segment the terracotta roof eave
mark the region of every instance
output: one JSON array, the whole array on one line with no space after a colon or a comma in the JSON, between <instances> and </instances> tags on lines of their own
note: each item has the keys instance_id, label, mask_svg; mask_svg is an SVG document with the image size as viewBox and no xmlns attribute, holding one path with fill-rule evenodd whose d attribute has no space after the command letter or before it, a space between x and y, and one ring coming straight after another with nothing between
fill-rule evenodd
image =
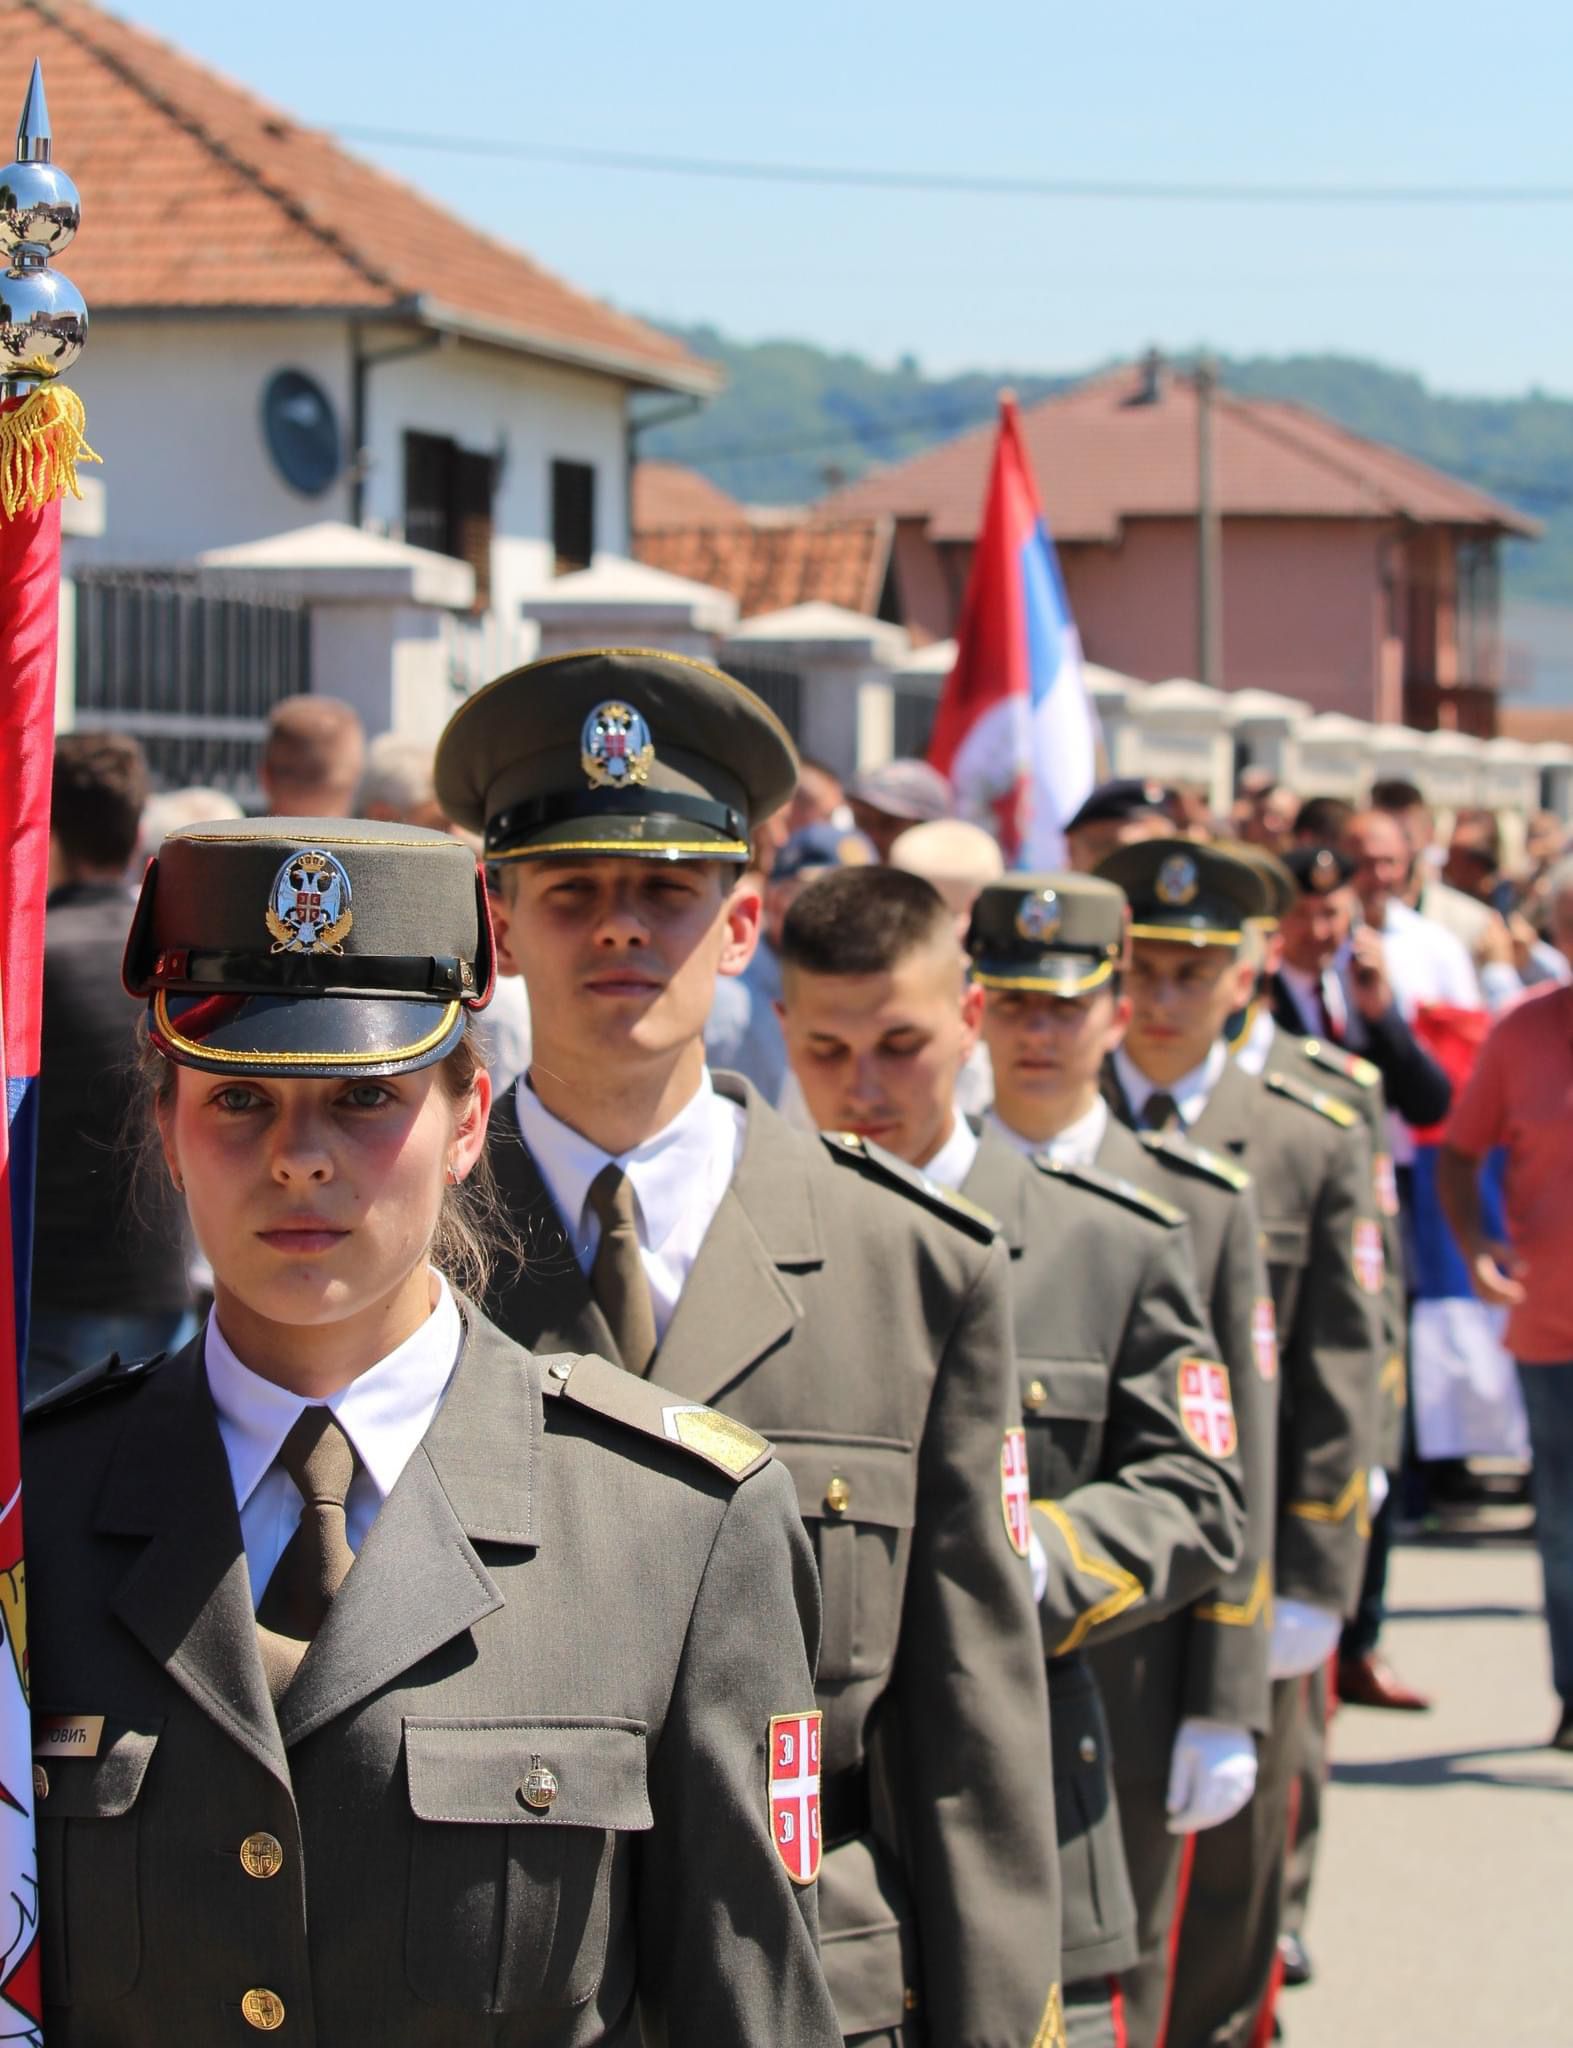
<instances>
[{"instance_id":1,"label":"terracotta roof eave","mask_svg":"<svg viewBox=\"0 0 1573 2048\"><path fill-rule=\"evenodd\" d=\"M724 388L725 376L720 367L697 358L673 360L668 366L637 351L572 340L446 306L424 295L408 303L407 317L438 330L514 352L529 354L614 375L635 386L712 396Z\"/></svg>"}]
</instances>

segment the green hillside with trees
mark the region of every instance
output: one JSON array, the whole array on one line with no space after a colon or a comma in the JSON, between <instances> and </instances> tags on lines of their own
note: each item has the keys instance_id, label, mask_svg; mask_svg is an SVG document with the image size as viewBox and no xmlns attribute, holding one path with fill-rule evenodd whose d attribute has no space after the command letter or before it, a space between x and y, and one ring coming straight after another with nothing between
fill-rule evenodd
<instances>
[{"instance_id":1,"label":"green hillside with trees","mask_svg":"<svg viewBox=\"0 0 1573 2048\"><path fill-rule=\"evenodd\" d=\"M796 341L737 342L709 325L675 330L698 353L725 365L728 389L696 415L640 434L640 452L690 464L745 501L776 504L805 502L881 463L895 462L990 418L998 389L1009 384L1027 405L1074 380L1025 371L980 371L930 378L910 355L891 368ZM1573 604L1573 401L1536 391L1508 400L1433 393L1419 377L1358 359L1321 355L1222 361L1224 384L1241 393L1298 400L1318 408L1357 432L1379 438L1498 495L1546 523L1544 540L1507 549L1508 582L1514 593Z\"/></svg>"}]
</instances>

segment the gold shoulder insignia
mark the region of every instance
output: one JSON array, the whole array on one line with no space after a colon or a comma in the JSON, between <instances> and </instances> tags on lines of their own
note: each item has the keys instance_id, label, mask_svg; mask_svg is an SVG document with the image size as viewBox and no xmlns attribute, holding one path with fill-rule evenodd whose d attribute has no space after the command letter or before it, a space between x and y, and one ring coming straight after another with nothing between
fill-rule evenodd
<instances>
[{"instance_id":1,"label":"gold shoulder insignia","mask_svg":"<svg viewBox=\"0 0 1573 2048\"><path fill-rule=\"evenodd\" d=\"M1000 1235L996 1218L964 1195L941 1187L917 1169L880 1146L849 1132L820 1132L820 1137L833 1159L857 1169L908 1196L982 1242L991 1243Z\"/></svg>"},{"instance_id":2,"label":"gold shoulder insignia","mask_svg":"<svg viewBox=\"0 0 1573 2048\"><path fill-rule=\"evenodd\" d=\"M152 1378L165 1360L166 1354L161 1353L147 1359L125 1361L115 1353L101 1363L79 1373L26 1404L23 1423L31 1424L97 1401L105 1397L134 1391Z\"/></svg>"},{"instance_id":3,"label":"gold shoulder insignia","mask_svg":"<svg viewBox=\"0 0 1573 2048\"><path fill-rule=\"evenodd\" d=\"M734 1482L746 1478L770 1461L774 1453L770 1441L737 1420L700 1404L674 1402L667 1391L593 1354L541 1357L543 1395L548 1399L560 1398L635 1431L687 1451Z\"/></svg>"},{"instance_id":4,"label":"gold shoulder insignia","mask_svg":"<svg viewBox=\"0 0 1573 2048\"><path fill-rule=\"evenodd\" d=\"M1263 1075L1265 1085L1275 1093L1293 1100L1343 1128L1351 1128L1358 1120L1358 1113L1346 1104L1319 1090L1297 1081L1281 1072L1272 1071Z\"/></svg>"},{"instance_id":5,"label":"gold shoulder insignia","mask_svg":"<svg viewBox=\"0 0 1573 2048\"><path fill-rule=\"evenodd\" d=\"M1225 1157L1169 1132L1156 1132L1148 1130L1137 1134L1146 1148L1155 1155L1203 1177L1217 1181L1235 1192L1243 1192L1251 1186L1251 1176L1245 1168Z\"/></svg>"},{"instance_id":6,"label":"gold shoulder insignia","mask_svg":"<svg viewBox=\"0 0 1573 2048\"><path fill-rule=\"evenodd\" d=\"M1045 1156L1035 1156L1032 1163L1043 1173L1070 1181L1110 1199L1168 1227L1178 1226L1188 1220L1182 1209L1120 1177L1105 1173L1094 1167L1058 1163Z\"/></svg>"},{"instance_id":7,"label":"gold shoulder insignia","mask_svg":"<svg viewBox=\"0 0 1573 2048\"><path fill-rule=\"evenodd\" d=\"M1381 1079L1380 1070L1369 1060L1316 1038L1301 1040L1303 1052L1313 1063L1348 1079L1364 1090L1374 1088Z\"/></svg>"}]
</instances>

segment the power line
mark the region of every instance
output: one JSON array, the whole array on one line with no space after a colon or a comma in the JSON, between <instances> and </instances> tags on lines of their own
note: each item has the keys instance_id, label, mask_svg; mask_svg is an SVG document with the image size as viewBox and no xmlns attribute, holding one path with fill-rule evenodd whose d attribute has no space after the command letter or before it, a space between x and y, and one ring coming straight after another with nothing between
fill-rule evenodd
<instances>
[{"instance_id":1,"label":"power line","mask_svg":"<svg viewBox=\"0 0 1573 2048\"><path fill-rule=\"evenodd\" d=\"M1261 183L1176 183L967 174L678 156L350 125L331 130L341 141L439 153L564 164L578 167L713 179L855 189L1052 199L1071 201L1240 205L1379 206L1553 206L1573 203L1573 185L1508 186Z\"/></svg>"}]
</instances>

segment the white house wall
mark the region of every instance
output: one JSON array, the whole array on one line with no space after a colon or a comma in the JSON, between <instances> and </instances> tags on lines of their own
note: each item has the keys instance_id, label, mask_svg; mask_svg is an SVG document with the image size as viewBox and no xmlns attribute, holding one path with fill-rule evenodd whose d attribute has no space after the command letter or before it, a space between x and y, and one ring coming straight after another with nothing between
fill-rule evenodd
<instances>
[{"instance_id":1,"label":"white house wall","mask_svg":"<svg viewBox=\"0 0 1573 2048\"><path fill-rule=\"evenodd\" d=\"M72 543L75 563L173 564L201 552L351 515L347 478L315 498L295 492L276 475L260 427L263 390L277 370L296 367L318 380L333 403L347 447L352 421L352 359L349 323L334 319L102 320L97 323L75 382L87 407L90 440L105 460L106 518L103 537ZM494 511L493 607L510 626L520 600L552 579L550 466L554 458L586 463L596 470L596 545L598 553L627 553L624 388L617 380L446 338L434 349L369 368L366 382L368 467L363 498L366 522L402 538L404 477L403 434L409 429L450 436L469 450L501 451L502 465ZM366 329L368 351L398 344L399 333Z\"/></svg>"}]
</instances>

